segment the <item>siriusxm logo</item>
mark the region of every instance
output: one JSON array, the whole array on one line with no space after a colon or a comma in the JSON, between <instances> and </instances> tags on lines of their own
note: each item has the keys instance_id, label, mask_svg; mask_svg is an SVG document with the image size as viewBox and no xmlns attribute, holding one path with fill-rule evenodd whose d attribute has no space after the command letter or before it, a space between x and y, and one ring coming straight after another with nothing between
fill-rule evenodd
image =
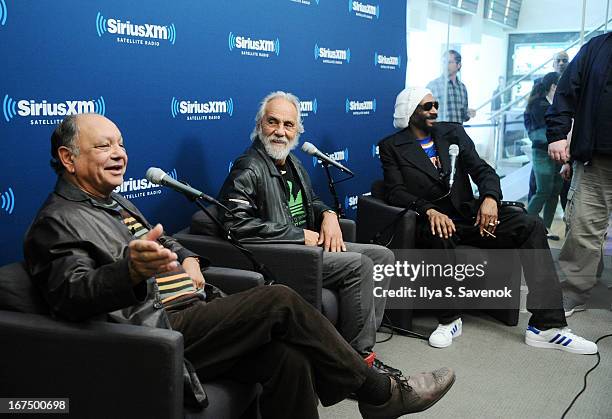
<instances>
[{"instance_id":1,"label":"siriusxm logo","mask_svg":"<svg viewBox=\"0 0 612 419\"><path fill-rule=\"evenodd\" d=\"M274 39L254 39L229 32L228 37L228 45L230 52L235 49L240 50L242 55L256 56L268 58L273 54L280 55L280 41L278 38Z\"/></svg>"},{"instance_id":2,"label":"siriusxm logo","mask_svg":"<svg viewBox=\"0 0 612 419\"><path fill-rule=\"evenodd\" d=\"M349 12L353 13L357 16L369 19L373 19L375 16L378 20L380 13L380 6L377 4L361 3L363 2L353 0L349 0Z\"/></svg>"},{"instance_id":3,"label":"siriusxm logo","mask_svg":"<svg viewBox=\"0 0 612 419\"><path fill-rule=\"evenodd\" d=\"M372 144L371 150L372 154L372 157L380 157L379 148L379 146L375 144Z\"/></svg>"},{"instance_id":4,"label":"siriusxm logo","mask_svg":"<svg viewBox=\"0 0 612 419\"><path fill-rule=\"evenodd\" d=\"M359 197L356 195L352 196L346 196L345 199L345 209L353 209L353 210L357 208L358 200Z\"/></svg>"},{"instance_id":5,"label":"siriusxm logo","mask_svg":"<svg viewBox=\"0 0 612 419\"><path fill-rule=\"evenodd\" d=\"M0 0L0 26L4 26L6 23L8 12L5 0Z\"/></svg>"},{"instance_id":6,"label":"siriusxm logo","mask_svg":"<svg viewBox=\"0 0 612 419\"><path fill-rule=\"evenodd\" d=\"M321 59L322 62L328 64L335 64L340 65L345 63L350 63L351 55L350 48L344 49L330 49L323 47L321 47L317 44L315 44L314 49L314 54L315 60Z\"/></svg>"},{"instance_id":7,"label":"siriusxm logo","mask_svg":"<svg viewBox=\"0 0 612 419\"><path fill-rule=\"evenodd\" d=\"M12 214L15 204L15 199L13 191L9 186L8 190L0 194L1 198L1 203L0 208L9 214Z\"/></svg>"},{"instance_id":8,"label":"siriusxm logo","mask_svg":"<svg viewBox=\"0 0 612 419\"><path fill-rule=\"evenodd\" d=\"M374 57L374 65L382 69L388 69L393 70L401 68L401 56L386 56L375 52Z\"/></svg>"},{"instance_id":9,"label":"siriusxm logo","mask_svg":"<svg viewBox=\"0 0 612 419\"><path fill-rule=\"evenodd\" d=\"M327 154L332 160L337 161L343 161L348 162L349 158L349 152L348 148L343 149L345 150L336 151L332 153ZM312 158L313 166L316 167L318 163L322 162L318 159L319 158L313 156Z\"/></svg>"},{"instance_id":10,"label":"siriusxm logo","mask_svg":"<svg viewBox=\"0 0 612 419\"><path fill-rule=\"evenodd\" d=\"M16 100L5 94L2 105L2 109L5 121L9 122L17 116L28 117L65 116L82 113L97 113L105 116L106 107L104 99L101 95L98 99L92 100L70 100L63 102L50 102L46 100L39 101L23 99L24 100Z\"/></svg>"},{"instance_id":11,"label":"siriusxm logo","mask_svg":"<svg viewBox=\"0 0 612 419\"><path fill-rule=\"evenodd\" d=\"M121 185L114 189L114 193L121 193L126 199L131 199L155 195L160 195L162 192L161 186L153 183L144 178L135 179L130 177L129 179L125 180ZM176 169L174 169L168 173L172 178L177 179L177 173Z\"/></svg>"},{"instance_id":12,"label":"siriusxm logo","mask_svg":"<svg viewBox=\"0 0 612 419\"><path fill-rule=\"evenodd\" d=\"M359 197L359 195L347 196L349 195L345 196L345 209L350 209L354 210L357 208ZM361 194L361 196L367 196L371 195L371 192L366 192L368 193Z\"/></svg>"},{"instance_id":13,"label":"siriusxm logo","mask_svg":"<svg viewBox=\"0 0 612 419\"><path fill-rule=\"evenodd\" d=\"M368 115L372 112L376 112L377 103L376 105L376 99L361 101L351 100L347 98L345 102L345 113L351 113L354 115Z\"/></svg>"},{"instance_id":14,"label":"siriusxm logo","mask_svg":"<svg viewBox=\"0 0 612 419\"><path fill-rule=\"evenodd\" d=\"M173 45L176 43L176 29L174 24L164 25L151 24L147 23L141 24L136 24L129 21L123 21L119 19L111 18L105 18L99 11L96 16L96 30L99 37L101 37L106 33L117 35L121 35L138 38L145 38L136 40L119 37L117 37L117 42L124 43L129 43L145 45L160 46L159 40L168 41Z\"/></svg>"},{"instance_id":15,"label":"siriusxm logo","mask_svg":"<svg viewBox=\"0 0 612 419\"><path fill-rule=\"evenodd\" d=\"M314 99L306 101L307 100L301 100L300 103L300 112L302 117L306 117L307 116L311 113L317 114L318 104L317 100L315 97Z\"/></svg>"},{"instance_id":16,"label":"siriusxm logo","mask_svg":"<svg viewBox=\"0 0 612 419\"><path fill-rule=\"evenodd\" d=\"M184 100L177 100L174 96L171 101L171 114L174 119L179 115L186 115L186 120L216 120L221 119L221 114L226 114L232 117L234 110L234 103L232 97L226 100L214 101L204 101L204 102Z\"/></svg>"}]
</instances>

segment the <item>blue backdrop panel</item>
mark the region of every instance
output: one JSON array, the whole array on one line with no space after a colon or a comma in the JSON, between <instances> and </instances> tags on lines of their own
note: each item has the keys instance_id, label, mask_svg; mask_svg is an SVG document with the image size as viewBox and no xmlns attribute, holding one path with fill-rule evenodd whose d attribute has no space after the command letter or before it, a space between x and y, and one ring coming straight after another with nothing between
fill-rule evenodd
<instances>
[{"instance_id":1,"label":"blue backdrop panel","mask_svg":"<svg viewBox=\"0 0 612 419\"><path fill-rule=\"evenodd\" d=\"M404 87L406 2L385 0L256 0L167 2L162 0L85 2L74 0L0 0L0 56L2 60L0 83L0 230L1 264L22 258L22 240L26 229L56 181L49 164L49 137L55 125L68 113L100 112L114 121L123 133L130 160L124 184L119 191L131 200L154 222L162 222L170 234L187 225L195 207L175 192L148 184L143 178L147 167L158 166L214 196L228 173L232 161L250 144L249 137L261 97L274 90L291 91L303 100L302 115L306 131L300 141L309 141L356 171L357 177L336 187L348 217L354 217L357 196L369 192L371 181L382 176L374 144L391 131L394 96ZM317 191L328 203L332 203L323 170L309 157L296 150L309 171Z\"/></svg>"}]
</instances>

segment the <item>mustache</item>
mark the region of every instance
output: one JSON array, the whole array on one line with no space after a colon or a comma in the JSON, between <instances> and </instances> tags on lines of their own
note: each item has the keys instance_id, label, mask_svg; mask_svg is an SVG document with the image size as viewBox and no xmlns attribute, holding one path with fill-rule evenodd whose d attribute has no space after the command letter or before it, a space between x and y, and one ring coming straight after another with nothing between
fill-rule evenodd
<instances>
[{"instance_id":1,"label":"mustache","mask_svg":"<svg viewBox=\"0 0 612 419\"><path fill-rule=\"evenodd\" d=\"M289 142L289 140L285 137L280 137L270 136L266 139L270 142L274 142L278 143L279 142L285 144L283 145L287 145Z\"/></svg>"},{"instance_id":2,"label":"mustache","mask_svg":"<svg viewBox=\"0 0 612 419\"><path fill-rule=\"evenodd\" d=\"M431 120L436 120L438 116L436 115L431 115L433 116L429 116L424 119Z\"/></svg>"}]
</instances>

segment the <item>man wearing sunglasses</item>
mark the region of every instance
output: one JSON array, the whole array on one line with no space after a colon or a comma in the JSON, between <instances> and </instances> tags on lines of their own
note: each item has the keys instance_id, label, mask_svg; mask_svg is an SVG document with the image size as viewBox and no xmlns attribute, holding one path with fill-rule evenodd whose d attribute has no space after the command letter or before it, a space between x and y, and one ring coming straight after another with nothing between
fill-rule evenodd
<instances>
[{"instance_id":1,"label":"man wearing sunglasses","mask_svg":"<svg viewBox=\"0 0 612 419\"><path fill-rule=\"evenodd\" d=\"M525 342L533 347L558 349L579 354L592 354L597 352L597 345L574 334L568 329L563 308L561 290L546 238L546 231L540 218L508 207L501 207L502 192L498 175L477 153L474 144L461 125L445 122L436 122L438 115L438 102L427 88L413 87L402 90L395 101L394 124L400 131L379 142L380 157L383 167L386 200L389 204L414 210L417 214L416 242L418 248L439 249L446 259L454 263L454 250L460 244L486 249L519 249L525 279L529 288L528 307L532 314L525 336ZM453 300L437 313L439 325L429 338L430 345L438 348L449 347L454 339L462 334L462 323L459 310L453 309ZM455 170L451 170L450 145L458 147ZM480 197L475 199L469 178L477 185Z\"/></svg>"}]
</instances>

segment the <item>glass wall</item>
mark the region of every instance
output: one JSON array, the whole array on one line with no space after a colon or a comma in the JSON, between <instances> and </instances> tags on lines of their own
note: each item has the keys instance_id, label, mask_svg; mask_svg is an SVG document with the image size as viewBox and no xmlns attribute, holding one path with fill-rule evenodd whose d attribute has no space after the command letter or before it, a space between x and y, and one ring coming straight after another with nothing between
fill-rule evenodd
<instances>
[{"instance_id":1,"label":"glass wall","mask_svg":"<svg viewBox=\"0 0 612 419\"><path fill-rule=\"evenodd\" d=\"M523 115L527 101L535 82L551 72L561 72L575 55L583 42L607 29L605 25L609 0L451 0L408 0L407 33L408 57L406 72L406 86L428 85L441 103L440 120L462 123L475 143L479 154L494 167L501 176L505 199L526 201L531 169L531 142L525 128Z\"/></svg>"}]
</instances>

